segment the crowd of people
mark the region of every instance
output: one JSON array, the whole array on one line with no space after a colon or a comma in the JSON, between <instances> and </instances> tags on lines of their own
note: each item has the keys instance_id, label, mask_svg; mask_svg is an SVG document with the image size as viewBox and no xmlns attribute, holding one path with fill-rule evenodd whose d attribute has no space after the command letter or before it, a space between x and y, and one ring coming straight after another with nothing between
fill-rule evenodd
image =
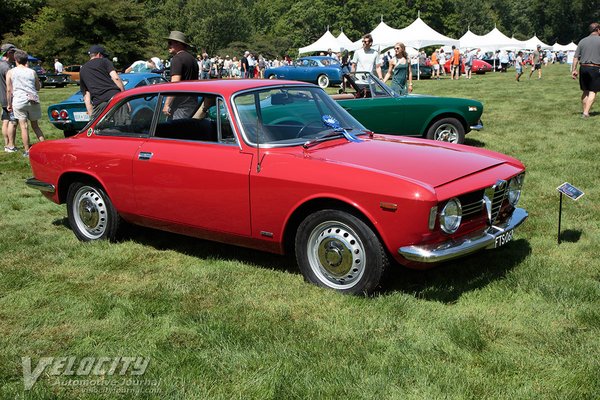
<instances>
[{"instance_id":1,"label":"crowd of people","mask_svg":"<svg viewBox=\"0 0 600 400\"><path fill-rule=\"evenodd\" d=\"M415 57L409 57L404 43L395 43L393 56L389 51L382 55L372 48L373 39L369 33L362 37L362 48L355 51L351 59L347 51L334 53L331 49L322 53L339 61L343 72L366 71L372 72L385 82L391 79L391 87L402 96L413 91L413 80L411 64L430 65L432 69L432 78L437 79L446 74L444 66L450 60L450 79L459 79L464 64L464 77L471 79L472 66L474 59L486 59L500 66L500 71L505 72L511 66L515 66L515 80L520 81L525 65L531 64L529 79L537 70L537 78L542 79L542 66L551 63L563 63L566 59L566 53L544 50L539 46L527 55L522 51L498 51L485 54L479 48L462 52L454 46L446 53L443 48L436 49L428 56L422 51ZM125 69L126 73L170 70L170 82L219 78L264 78L266 68L293 64L291 57L269 59L246 50L241 57L217 56L211 57L205 52L194 57L191 45L185 34L179 31L172 31L166 39L170 60L165 61L157 57L137 61ZM28 156L30 146L29 135L29 123L39 141L44 141L44 135L38 123L42 115L38 92L41 86L37 73L28 66L28 54L9 43L4 43L0 50L0 102L2 106L2 130L5 152L16 152L20 149L15 146L17 124L20 128L23 145L23 155ZM88 51L89 61L81 68L80 85L87 111L92 119L100 113L116 93L125 90L118 73L104 48L100 45L92 45ZM582 117L587 118L600 86L600 24L592 23L589 27L590 35L581 41L575 53L571 71L574 79L579 79L582 96ZM166 99L162 112L166 115L175 118L196 108L197 104L185 104L185 97ZM55 71L60 73L64 67L57 57L54 64Z\"/></svg>"}]
</instances>

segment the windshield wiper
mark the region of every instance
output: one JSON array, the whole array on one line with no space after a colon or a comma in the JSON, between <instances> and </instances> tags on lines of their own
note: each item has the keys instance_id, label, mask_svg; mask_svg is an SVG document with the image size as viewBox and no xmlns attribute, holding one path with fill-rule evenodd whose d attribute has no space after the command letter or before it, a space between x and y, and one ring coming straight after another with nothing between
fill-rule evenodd
<instances>
[{"instance_id":1,"label":"windshield wiper","mask_svg":"<svg viewBox=\"0 0 600 400\"><path fill-rule=\"evenodd\" d=\"M303 145L305 149L313 146L321 142L333 139L337 137L344 136L344 133L340 131L334 130L332 130L323 136L306 141Z\"/></svg>"},{"instance_id":2,"label":"windshield wiper","mask_svg":"<svg viewBox=\"0 0 600 400\"><path fill-rule=\"evenodd\" d=\"M325 126L331 128L333 132L330 132L322 137L310 140L304 143L303 147L307 148L315 144L328 139L342 135L350 142L361 142L362 140L358 138L354 135L348 132L353 128L345 128L340 125L339 121L330 115L323 115L322 120Z\"/></svg>"}]
</instances>

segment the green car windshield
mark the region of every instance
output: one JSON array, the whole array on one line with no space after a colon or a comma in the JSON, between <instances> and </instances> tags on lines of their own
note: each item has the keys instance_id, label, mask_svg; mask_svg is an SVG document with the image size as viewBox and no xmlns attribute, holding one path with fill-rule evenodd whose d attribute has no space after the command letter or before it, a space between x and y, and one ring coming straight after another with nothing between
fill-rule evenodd
<instances>
[{"instance_id":1,"label":"green car windshield","mask_svg":"<svg viewBox=\"0 0 600 400\"><path fill-rule=\"evenodd\" d=\"M314 87L280 87L241 93L233 99L246 142L252 145L290 146L301 145L310 140L332 135L332 128L327 126L323 121L323 116L331 116L347 131L355 135L363 134L366 129L325 93L322 89Z\"/></svg>"}]
</instances>

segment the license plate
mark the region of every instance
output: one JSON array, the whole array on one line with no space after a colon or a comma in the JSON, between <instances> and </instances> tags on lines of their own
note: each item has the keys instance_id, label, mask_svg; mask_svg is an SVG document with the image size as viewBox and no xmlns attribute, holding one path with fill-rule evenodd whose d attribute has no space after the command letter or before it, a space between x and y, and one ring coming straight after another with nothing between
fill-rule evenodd
<instances>
[{"instance_id":1,"label":"license plate","mask_svg":"<svg viewBox=\"0 0 600 400\"><path fill-rule=\"evenodd\" d=\"M501 247L509 242L513 239L513 235L514 231L513 229L510 230L505 232L501 234L495 238L495 248Z\"/></svg>"},{"instance_id":2,"label":"license plate","mask_svg":"<svg viewBox=\"0 0 600 400\"><path fill-rule=\"evenodd\" d=\"M90 117L86 112L75 112L73 113L74 119L75 121L80 122L89 121Z\"/></svg>"}]
</instances>

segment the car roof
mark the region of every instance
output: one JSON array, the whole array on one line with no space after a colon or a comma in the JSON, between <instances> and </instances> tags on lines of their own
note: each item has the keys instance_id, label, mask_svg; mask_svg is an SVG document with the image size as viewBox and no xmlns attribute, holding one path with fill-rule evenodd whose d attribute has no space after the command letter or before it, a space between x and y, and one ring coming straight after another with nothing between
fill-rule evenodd
<instances>
[{"instance_id":1,"label":"car roof","mask_svg":"<svg viewBox=\"0 0 600 400\"><path fill-rule=\"evenodd\" d=\"M336 59L330 56L304 56L306 57L301 57L298 59L306 59L321 60L325 59L330 60L336 60Z\"/></svg>"},{"instance_id":2,"label":"car roof","mask_svg":"<svg viewBox=\"0 0 600 400\"><path fill-rule=\"evenodd\" d=\"M205 80L183 81L175 83L163 83L155 85L144 86L128 90L119 94L122 96L126 96L145 93L166 92L191 91L195 91L211 93L219 93L225 96L229 96L237 92L245 90L263 88L286 86L302 86L317 87L316 85L304 82L285 80L261 79L232 79L230 80Z\"/></svg>"},{"instance_id":3,"label":"car roof","mask_svg":"<svg viewBox=\"0 0 600 400\"><path fill-rule=\"evenodd\" d=\"M148 78L161 77L161 75L160 74L152 73L119 73L120 78L127 81L131 84L136 84Z\"/></svg>"}]
</instances>

